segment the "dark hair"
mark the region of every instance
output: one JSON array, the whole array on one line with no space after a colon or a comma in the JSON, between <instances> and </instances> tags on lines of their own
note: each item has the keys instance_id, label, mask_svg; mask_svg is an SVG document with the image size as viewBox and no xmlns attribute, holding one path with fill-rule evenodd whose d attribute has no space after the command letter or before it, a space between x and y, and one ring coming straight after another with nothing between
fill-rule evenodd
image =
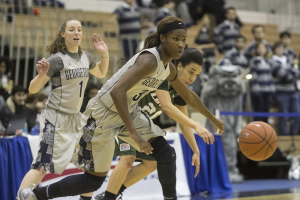
<instances>
[{"instance_id":1,"label":"dark hair","mask_svg":"<svg viewBox=\"0 0 300 200\"><path fill-rule=\"evenodd\" d=\"M247 41L246 37L242 35L239 35L234 39L237 40L242 38L244 41L244 42L248 42Z\"/></svg>"},{"instance_id":2,"label":"dark hair","mask_svg":"<svg viewBox=\"0 0 300 200\"><path fill-rule=\"evenodd\" d=\"M235 7L231 6L227 8L226 8L225 13L226 15L229 10L233 10L236 11Z\"/></svg>"},{"instance_id":3,"label":"dark hair","mask_svg":"<svg viewBox=\"0 0 300 200\"><path fill-rule=\"evenodd\" d=\"M93 83L89 83L86 88L85 93L85 95L89 95L87 94L91 91L89 90L95 89L100 90L102 86L103 85L98 85Z\"/></svg>"},{"instance_id":4,"label":"dark hair","mask_svg":"<svg viewBox=\"0 0 300 200\"><path fill-rule=\"evenodd\" d=\"M254 25L252 28L252 34L256 33L255 32L255 29L260 28L262 28L265 33L265 27L262 25Z\"/></svg>"},{"instance_id":5,"label":"dark hair","mask_svg":"<svg viewBox=\"0 0 300 200\"><path fill-rule=\"evenodd\" d=\"M25 94L25 88L24 90L23 86L19 85L15 86L14 86L12 90L11 95L13 96L18 92L24 92Z\"/></svg>"},{"instance_id":6,"label":"dark hair","mask_svg":"<svg viewBox=\"0 0 300 200\"><path fill-rule=\"evenodd\" d=\"M35 99L38 99L38 101L45 101L43 100L47 99L47 95L43 92L40 91L34 94L27 94L27 99L26 97L25 103L30 103L34 102Z\"/></svg>"},{"instance_id":7,"label":"dark hair","mask_svg":"<svg viewBox=\"0 0 300 200\"><path fill-rule=\"evenodd\" d=\"M287 31L283 31L285 32L281 32L280 35L280 39L281 39L286 36L289 38L291 38L291 33Z\"/></svg>"},{"instance_id":8,"label":"dark hair","mask_svg":"<svg viewBox=\"0 0 300 200\"><path fill-rule=\"evenodd\" d=\"M259 45L261 45L261 44L265 46L266 50L266 52L264 56L265 58L269 53L269 49L268 51L267 45L261 42L257 42L259 43L256 43L254 50L254 56L259 56L257 52L257 47L258 49Z\"/></svg>"},{"instance_id":9,"label":"dark hair","mask_svg":"<svg viewBox=\"0 0 300 200\"><path fill-rule=\"evenodd\" d=\"M284 48L284 44L281 42L275 42L272 49L275 54L275 49L281 46Z\"/></svg>"},{"instance_id":10,"label":"dark hair","mask_svg":"<svg viewBox=\"0 0 300 200\"><path fill-rule=\"evenodd\" d=\"M184 50L180 58L175 60L175 63L174 61L176 68L180 61L183 67L192 63L198 64L198 65L202 66L203 64L203 56L199 50L195 48L188 48Z\"/></svg>"},{"instance_id":11,"label":"dark hair","mask_svg":"<svg viewBox=\"0 0 300 200\"><path fill-rule=\"evenodd\" d=\"M63 50L67 50L67 47L65 43L65 39L61 36L61 33L65 32L66 26L67 26L67 22L70 21L75 20L81 22L75 18L68 18L63 22L57 35L55 39L50 45L46 47L46 52L49 52L50 54L54 54ZM82 51L80 45L78 48L78 52L80 56L82 55Z\"/></svg>"},{"instance_id":12,"label":"dark hair","mask_svg":"<svg viewBox=\"0 0 300 200\"><path fill-rule=\"evenodd\" d=\"M144 43L144 47L143 49L151 48L156 47L160 45L160 37L158 33L159 33L169 24L177 21L183 23L184 25L184 22L179 18L171 16L169 16L161 20L158 24L157 28L157 32L155 32L150 35L145 39ZM163 36L165 36L169 33L167 33Z\"/></svg>"}]
</instances>

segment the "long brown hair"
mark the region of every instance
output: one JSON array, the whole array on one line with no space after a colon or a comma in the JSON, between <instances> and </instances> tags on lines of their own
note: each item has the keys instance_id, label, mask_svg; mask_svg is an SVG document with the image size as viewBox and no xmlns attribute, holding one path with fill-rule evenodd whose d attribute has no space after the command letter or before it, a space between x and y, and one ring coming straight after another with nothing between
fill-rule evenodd
<instances>
[{"instance_id":1,"label":"long brown hair","mask_svg":"<svg viewBox=\"0 0 300 200\"><path fill-rule=\"evenodd\" d=\"M67 22L70 21L75 20L81 22L75 18L68 18L63 22L59 31L54 41L48 46L46 46L46 50L44 51L51 53L49 54L54 54L63 50L67 50L67 47L65 43L65 39L61 36L61 33L65 32L66 26L67 26ZM80 46L78 46L78 52L81 57L82 54L82 50Z\"/></svg>"},{"instance_id":2,"label":"long brown hair","mask_svg":"<svg viewBox=\"0 0 300 200\"><path fill-rule=\"evenodd\" d=\"M184 23L181 19L176 17L168 16L160 21L157 27L157 32L155 32L150 35L145 39L144 44L144 48L142 49L152 48L160 45L160 37L158 33L160 33L164 27L165 27L169 24L177 21L183 23ZM166 37L166 34L165 35Z\"/></svg>"}]
</instances>

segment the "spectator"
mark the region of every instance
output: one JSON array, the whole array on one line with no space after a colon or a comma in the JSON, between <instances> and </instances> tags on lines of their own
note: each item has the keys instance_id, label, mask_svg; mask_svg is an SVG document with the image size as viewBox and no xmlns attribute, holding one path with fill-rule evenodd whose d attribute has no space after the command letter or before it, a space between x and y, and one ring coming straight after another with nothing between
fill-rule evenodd
<instances>
[{"instance_id":1,"label":"spectator","mask_svg":"<svg viewBox=\"0 0 300 200\"><path fill-rule=\"evenodd\" d=\"M235 47L233 47L230 51L226 52L225 57L226 58L230 59L233 65L237 65L240 66L245 69L248 67L248 60L245 54L245 53L244 49L247 41L245 37L241 35L239 35L235 40Z\"/></svg>"},{"instance_id":2,"label":"spectator","mask_svg":"<svg viewBox=\"0 0 300 200\"><path fill-rule=\"evenodd\" d=\"M255 112L269 112L270 105L272 97L275 91L270 65L267 59L268 52L267 45L261 42L256 44L254 48L254 57L250 61L250 73L252 74L252 78L250 81L250 90L251 94L252 106ZM259 121L268 122L268 117L253 117L253 121Z\"/></svg>"},{"instance_id":3,"label":"spectator","mask_svg":"<svg viewBox=\"0 0 300 200\"><path fill-rule=\"evenodd\" d=\"M154 24L155 25L156 25L163 19L168 16L175 16L175 13L171 11L174 9L175 5L175 0L154 0L155 5L156 3L157 9L155 13Z\"/></svg>"},{"instance_id":4,"label":"spectator","mask_svg":"<svg viewBox=\"0 0 300 200\"><path fill-rule=\"evenodd\" d=\"M272 63L272 73L274 78L274 82L276 91L275 99L278 107L279 112L287 113L291 112L300 113L299 95L296 91L296 85L295 85L299 72L297 68L294 68L294 64L284 55L284 50L285 46L282 42L278 42L274 44L273 49L274 54L271 59ZM297 135L299 128L300 117L295 117L291 118L290 129L288 132L287 127L288 117L280 117L278 121L279 134L284 135Z\"/></svg>"},{"instance_id":5,"label":"spectator","mask_svg":"<svg viewBox=\"0 0 300 200\"><path fill-rule=\"evenodd\" d=\"M280 41L283 43L284 47L284 56L286 56L289 61L290 62L295 64L299 64L298 63L297 57L295 51L291 48L289 46L291 42L291 34L289 32L285 31L280 33Z\"/></svg>"},{"instance_id":6,"label":"spectator","mask_svg":"<svg viewBox=\"0 0 300 200\"><path fill-rule=\"evenodd\" d=\"M254 53L254 50L257 43L264 43L266 46L269 53L268 57L269 56L270 56L272 52L272 46L268 42L264 40L265 34L265 30L264 26L260 25L254 25L252 28L252 34L254 38L254 40L250 45L246 47L245 52L246 56L249 60L253 57Z\"/></svg>"},{"instance_id":7,"label":"spectator","mask_svg":"<svg viewBox=\"0 0 300 200\"><path fill-rule=\"evenodd\" d=\"M84 112L88 103L90 99L96 96L98 92L101 88L102 87L94 84L89 84L86 89L85 92L83 101L80 111L82 113Z\"/></svg>"},{"instance_id":8,"label":"spectator","mask_svg":"<svg viewBox=\"0 0 300 200\"><path fill-rule=\"evenodd\" d=\"M213 28L214 22L211 17L211 15L205 14L201 20L200 22L201 26L200 30L195 40L195 43L199 44L198 48L199 48L202 50L204 59L204 69L205 73L208 73L209 71L210 66L214 65L216 62L215 48L215 44L213 42Z\"/></svg>"},{"instance_id":9,"label":"spectator","mask_svg":"<svg viewBox=\"0 0 300 200\"><path fill-rule=\"evenodd\" d=\"M9 79L8 75L7 75L9 71L9 61L3 57L0 57L0 95L3 96L6 101L9 96L9 92L11 91L13 85L13 81Z\"/></svg>"},{"instance_id":10,"label":"spectator","mask_svg":"<svg viewBox=\"0 0 300 200\"><path fill-rule=\"evenodd\" d=\"M123 4L120 6L115 9L114 14L118 15L117 16L118 22L119 22L120 34L121 43L123 47L123 51L124 55L122 55L126 58L130 58L135 54L135 50L137 46L140 41L141 19L139 10L137 8L133 7L133 4L135 0L124 0Z\"/></svg>"},{"instance_id":11,"label":"spectator","mask_svg":"<svg viewBox=\"0 0 300 200\"><path fill-rule=\"evenodd\" d=\"M42 92L37 92L39 93L32 94L28 94L26 99L25 102L25 106L23 112L26 115L27 119L28 132L30 133L31 130L35 125L37 114L39 113L38 102L43 102L46 98L47 100L47 95Z\"/></svg>"},{"instance_id":12,"label":"spectator","mask_svg":"<svg viewBox=\"0 0 300 200\"><path fill-rule=\"evenodd\" d=\"M6 103L3 97L1 95L0 97L0 128L1 126L0 130L3 130L3 126L5 128L7 128L9 121L11 117L12 113Z\"/></svg>"},{"instance_id":13,"label":"spectator","mask_svg":"<svg viewBox=\"0 0 300 200\"><path fill-rule=\"evenodd\" d=\"M187 3L185 0L176 0L176 4L175 8L176 16L180 18L185 24L187 28L191 26L192 24L193 26L193 21L191 16L189 10Z\"/></svg>"},{"instance_id":14,"label":"spectator","mask_svg":"<svg viewBox=\"0 0 300 200\"><path fill-rule=\"evenodd\" d=\"M219 52L221 55L221 57L228 51L232 49L235 45L235 40L238 35L240 35L240 29L239 25L235 23L236 15L236 11L234 7L229 7L226 11L226 20L215 28L214 35L214 40Z\"/></svg>"},{"instance_id":15,"label":"spectator","mask_svg":"<svg viewBox=\"0 0 300 200\"><path fill-rule=\"evenodd\" d=\"M24 107L23 102L24 104L25 94L25 90L22 86L18 85L13 87L12 92L10 96L7 100L7 104L10 110L13 114L23 114Z\"/></svg>"}]
</instances>

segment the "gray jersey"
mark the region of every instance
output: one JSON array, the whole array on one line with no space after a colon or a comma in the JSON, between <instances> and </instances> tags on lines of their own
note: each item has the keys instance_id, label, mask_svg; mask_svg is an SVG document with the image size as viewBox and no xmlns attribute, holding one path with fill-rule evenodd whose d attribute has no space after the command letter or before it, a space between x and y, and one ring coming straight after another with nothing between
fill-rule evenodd
<instances>
[{"instance_id":1,"label":"gray jersey","mask_svg":"<svg viewBox=\"0 0 300 200\"><path fill-rule=\"evenodd\" d=\"M169 63L165 69L157 47L148 49L144 50L149 52L153 54L156 58L158 65L156 71L152 74L142 79L137 83L133 87L127 91L127 101L130 114L141 99L150 92L156 90L160 85L168 76L170 74ZM141 53L141 52L134 56L116 73L112 77L99 91L96 98L99 98L111 111L117 112L116 108L112 99L110 93L114 86L128 69L135 64L136 60Z\"/></svg>"},{"instance_id":2,"label":"gray jersey","mask_svg":"<svg viewBox=\"0 0 300 200\"><path fill-rule=\"evenodd\" d=\"M84 92L88 81L89 75L89 69L94 68L96 64L92 57L88 52L84 51L81 58L78 53L72 53L65 51L63 52L59 52L51 56L46 60L50 63L50 67L48 71L47 76L51 77L50 81L52 85L52 89L47 102L46 107L52 108L59 111L64 113L73 114L78 113L81 107L84 95Z\"/></svg>"}]
</instances>

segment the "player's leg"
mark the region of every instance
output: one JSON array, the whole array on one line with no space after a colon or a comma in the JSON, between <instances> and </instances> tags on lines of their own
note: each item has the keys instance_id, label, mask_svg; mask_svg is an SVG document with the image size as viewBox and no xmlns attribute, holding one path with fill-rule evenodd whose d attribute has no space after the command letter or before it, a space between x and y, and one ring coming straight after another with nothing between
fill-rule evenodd
<instances>
[{"instance_id":1,"label":"player's leg","mask_svg":"<svg viewBox=\"0 0 300 200\"><path fill-rule=\"evenodd\" d=\"M42 180L46 173L46 172L43 166L39 169L32 169L29 171L27 173L24 177L21 183L19 190L26 188L30 188L33 184L38 185L41 180Z\"/></svg>"},{"instance_id":2,"label":"player's leg","mask_svg":"<svg viewBox=\"0 0 300 200\"><path fill-rule=\"evenodd\" d=\"M131 168L128 173L124 182L123 183L124 187L127 188L133 185L141 180L151 173L157 169L157 163L156 161L148 160L144 160L143 158L142 163L141 163ZM124 191L123 189L122 193Z\"/></svg>"},{"instance_id":3,"label":"player's leg","mask_svg":"<svg viewBox=\"0 0 300 200\"><path fill-rule=\"evenodd\" d=\"M168 144L164 137L160 136L161 137L157 137L149 143L153 146L153 152L151 155L157 162L157 170L160 182L162 187L164 198L166 200L177 200L176 191L176 154L175 149Z\"/></svg>"},{"instance_id":4,"label":"player's leg","mask_svg":"<svg viewBox=\"0 0 300 200\"><path fill-rule=\"evenodd\" d=\"M124 181L129 170L133 164L135 160L136 156L132 155L125 155L120 157L120 161L119 162L114 169L109 179L109 181L104 197L106 197L108 199L116 199L120 188L121 188L122 184Z\"/></svg>"}]
</instances>

